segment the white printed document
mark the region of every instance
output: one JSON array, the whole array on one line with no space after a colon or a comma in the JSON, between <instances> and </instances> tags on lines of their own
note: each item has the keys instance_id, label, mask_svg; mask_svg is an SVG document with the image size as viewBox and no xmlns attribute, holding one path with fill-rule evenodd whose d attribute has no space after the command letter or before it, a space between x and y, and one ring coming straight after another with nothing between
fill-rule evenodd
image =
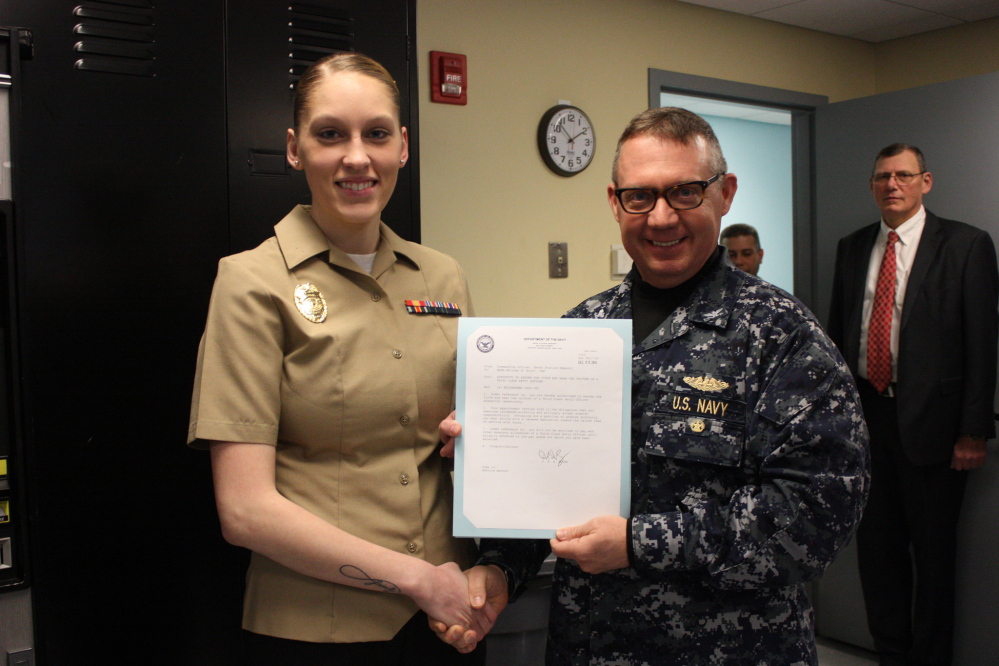
<instances>
[{"instance_id":1,"label":"white printed document","mask_svg":"<svg viewBox=\"0 0 999 666\"><path fill-rule=\"evenodd\" d=\"M574 526L601 515L628 516L630 501L630 409L632 329L630 320L465 318L459 319L456 412L463 431L456 443L455 474L454 535L463 536L514 538L553 538L556 528Z\"/></svg>"}]
</instances>

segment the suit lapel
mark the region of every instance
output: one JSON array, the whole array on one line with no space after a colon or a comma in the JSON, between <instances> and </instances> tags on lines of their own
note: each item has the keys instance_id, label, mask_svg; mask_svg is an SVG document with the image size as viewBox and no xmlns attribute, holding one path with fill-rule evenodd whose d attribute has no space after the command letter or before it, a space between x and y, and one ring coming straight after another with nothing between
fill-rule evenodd
<instances>
[{"instance_id":1,"label":"suit lapel","mask_svg":"<svg viewBox=\"0 0 999 666\"><path fill-rule=\"evenodd\" d=\"M941 226L937 217L927 210L924 228L920 238L919 245L907 283L905 300L903 304L900 330L904 329L912 311L914 303L918 296L920 289L941 242Z\"/></svg>"}]
</instances>

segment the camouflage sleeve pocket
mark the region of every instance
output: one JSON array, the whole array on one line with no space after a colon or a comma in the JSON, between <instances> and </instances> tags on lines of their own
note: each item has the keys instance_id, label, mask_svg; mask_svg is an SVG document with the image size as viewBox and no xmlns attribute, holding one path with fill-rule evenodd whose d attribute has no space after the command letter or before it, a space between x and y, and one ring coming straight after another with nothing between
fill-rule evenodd
<instances>
[{"instance_id":1,"label":"camouflage sleeve pocket","mask_svg":"<svg viewBox=\"0 0 999 666\"><path fill-rule=\"evenodd\" d=\"M760 415L779 426L784 426L800 413L810 408L825 394L838 374L840 369L836 361L822 348L813 343L799 349L794 355L783 362L760 397L756 410Z\"/></svg>"}]
</instances>

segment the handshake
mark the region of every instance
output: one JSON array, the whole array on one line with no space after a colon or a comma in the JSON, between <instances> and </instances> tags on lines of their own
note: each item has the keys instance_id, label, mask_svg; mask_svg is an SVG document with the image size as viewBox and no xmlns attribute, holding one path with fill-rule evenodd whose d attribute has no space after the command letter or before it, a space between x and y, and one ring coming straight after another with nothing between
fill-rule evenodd
<instances>
[{"instance_id":1,"label":"handshake","mask_svg":"<svg viewBox=\"0 0 999 666\"><path fill-rule=\"evenodd\" d=\"M471 652L493 627L500 613L508 603L508 585L505 573L496 565L481 565L473 567L462 573L455 563L448 563L436 568L446 582L443 586L435 587L430 605L423 608L429 619L429 626L440 639L462 653Z\"/></svg>"},{"instance_id":2,"label":"handshake","mask_svg":"<svg viewBox=\"0 0 999 666\"><path fill-rule=\"evenodd\" d=\"M508 584L505 573L496 565L474 566L465 572L459 582L459 596L455 615L447 615L424 608L429 620L430 627L439 638L463 653L471 652L493 627L500 613L508 603ZM453 411L449 417L439 424L440 437L444 445L440 455L453 458L455 438L461 434L461 424L454 420ZM466 579L468 584L464 587L468 608L461 608L460 593L462 589L460 582ZM455 563L448 563L437 568L462 573Z\"/></svg>"}]
</instances>

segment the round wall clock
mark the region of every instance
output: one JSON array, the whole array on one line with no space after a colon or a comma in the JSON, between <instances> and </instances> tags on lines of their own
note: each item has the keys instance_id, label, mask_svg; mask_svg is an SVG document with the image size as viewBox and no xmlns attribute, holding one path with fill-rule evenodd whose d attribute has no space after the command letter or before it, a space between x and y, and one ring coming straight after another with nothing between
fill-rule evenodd
<instances>
[{"instance_id":1,"label":"round wall clock","mask_svg":"<svg viewBox=\"0 0 999 666\"><path fill-rule=\"evenodd\" d=\"M556 105L545 112L540 121L537 134L538 146L542 158L548 168L558 175L567 177L575 175L585 169L591 163L595 149L595 137L592 125L586 114L579 109L569 105Z\"/></svg>"}]
</instances>

